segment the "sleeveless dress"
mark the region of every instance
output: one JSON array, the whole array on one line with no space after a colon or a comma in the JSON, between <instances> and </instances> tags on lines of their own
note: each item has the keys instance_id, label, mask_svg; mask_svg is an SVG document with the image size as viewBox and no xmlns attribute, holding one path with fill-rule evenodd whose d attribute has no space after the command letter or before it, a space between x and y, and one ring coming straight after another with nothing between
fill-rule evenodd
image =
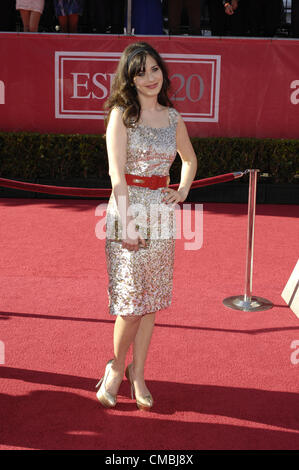
<instances>
[{"instance_id":1,"label":"sleeveless dress","mask_svg":"<svg viewBox=\"0 0 299 470\"><path fill-rule=\"evenodd\" d=\"M41 14L42 14L44 9L44 5L45 1L43 0L16 0L16 10L26 10L38 12Z\"/></svg>"},{"instance_id":2,"label":"sleeveless dress","mask_svg":"<svg viewBox=\"0 0 299 470\"><path fill-rule=\"evenodd\" d=\"M62 16L68 16L73 14L77 14L82 15L83 13L83 9L84 5L83 0L54 0L54 3L55 13L57 17Z\"/></svg>"},{"instance_id":3,"label":"sleeveless dress","mask_svg":"<svg viewBox=\"0 0 299 470\"><path fill-rule=\"evenodd\" d=\"M130 251L122 247L121 240L122 227L116 202L112 191L108 204L106 214L106 239L105 246L106 262L109 282L107 291L109 303L109 312L113 315L142 315L167 308L171 304L172 294L176 229L175 208L163 202L162 187L155 190L148 188L128 185L129 200L132 210L136 227L146 241L146 246L141 248L137 251ZM176 156L176 132L178 113L174 108L169 108L169 126L164 128L153 128L138 123L127 129L127 158L125 173L141 176L169 176L169 170Z\"/></svg>"}]
</instances>

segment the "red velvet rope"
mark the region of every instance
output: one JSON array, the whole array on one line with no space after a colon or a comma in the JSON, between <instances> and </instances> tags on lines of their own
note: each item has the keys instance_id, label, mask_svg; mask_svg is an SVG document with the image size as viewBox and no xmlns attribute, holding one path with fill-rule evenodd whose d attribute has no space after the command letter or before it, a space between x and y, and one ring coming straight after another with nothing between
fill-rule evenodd
<instances>
[{"instance_id":1,"label":"red velvet rope","mask_svg":"<svg viewBox=\"0 0 299 470\"><path fill-rule=\"evenodd\" d=\"M95 198L99 197L102 198L109 198L111 194L111 188L91 188L69 187L53 186L36 184L1 178L0 179L0 186L14 189L60 195L88 197ZM204 186L231 181L243 175L243 173L240 172L236 173L229 173L214 177L197 180L192 182L191 189ZM180 184L172 184L168 186L173 189L177 189Z\"/></svg>"}]
</instances>

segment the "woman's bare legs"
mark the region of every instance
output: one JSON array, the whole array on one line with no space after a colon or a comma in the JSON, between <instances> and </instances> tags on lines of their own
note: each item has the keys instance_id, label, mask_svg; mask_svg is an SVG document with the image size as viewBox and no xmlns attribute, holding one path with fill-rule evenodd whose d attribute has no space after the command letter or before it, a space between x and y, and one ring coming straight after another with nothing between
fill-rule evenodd
<instances>
[{"instance_id":1,"label":"woman's bare legs","mask_svg":"<svg viewBox=\"0 0 299 470\"><path fill-rule=\"evenodd\" d=\"M29 32L30 15L30 11L28 10L22 10L21 8L20 13L23 25L23 28L24 32Z\"/></svg>"},{"instance_id":2,"label":"woman's bare legs","mask_svg":"<svg viewBox=\"0 0 299 470\"><path fill-rule=\"evenodd\" d=\"M124 374L126 357L130 346L133 342L133 365L131 369L131 376L134 384L136 395L141 396L145 396L149 394L149 390L146 386L144 379L144 369L148 351L153 331L155 319L155 313L140 316L117 316L114 327L114 360L108 377L106 383L106 390L113 395L117 394L120 384L123 379Z\"/></svg>"},{"instance_id":3,"label":"woman's bare legs","mask_svg":"<svg viewBox=\"0 0 299 470\"><path fill-rule=\"evenodd\" d=\"M154 327L155 319L155 313L151 313L143 316L141 319L137 333L134 340L133 351L133 365L131 368L131 377L133 381L136 395L144 397L148 395L149 391L145 383L144 378L144 372L145 364L150 343Z\"/></svg>"},{"instance_id":4,"label":"woman's bare legs","mask_svg":"<svg viewBox=\"0 0 299 470\"><path fill-rule=\"evenodd\" d=\"M69 15L68 17L69 33L77 33L78 22L79 20L79 15L77 14L71 14L73 15Z\"/></svg>"},{"instance_id":5,"label":"woman's bare legs","mask_svg":"<svg viewBox=\"0 0 299 470\"><path fill-rule=\"evenodd\" d=\"M68 17L66 16L59 16L58 19L61 30L64 33L68 33Z\"/></svg>"},{"instance_id":6,"label":"woman's bare legs","mask_svg":"<svg viewBox=\"0 0 299 470\"><path fill-rule=\"evenodd\" d=\"M124 316L118 315L115 321L114 330L114 360L108 377L106 383L106 390L113 395L116 395L124 375L126 355L130 346L134 340L142 317L136 316Z\"/></svg>"},{"instance_id":7,"label":"woman's bare legs","mask_svg":"<svg viewBox=\"0 0 299 470\"><path fill-rule=\"evenodd\" d=\"M39 23L41 14L38 12L26 10L20 10L20 12L22 20L24 32L38 32Z\"/></svg>"},{"instance_id":8,"label":"woman's bare legs","mask_svg":"<svg viewBox=\"0 0 299 470\"><path fill-rule=\"evenodd\" d=\"M73 15L63 16L58 16L59 24L63 33L72 33L72 34L77 32L77 28L79 19L79 15L77 14L71 14Z\"/></svg>"}]
</instances>

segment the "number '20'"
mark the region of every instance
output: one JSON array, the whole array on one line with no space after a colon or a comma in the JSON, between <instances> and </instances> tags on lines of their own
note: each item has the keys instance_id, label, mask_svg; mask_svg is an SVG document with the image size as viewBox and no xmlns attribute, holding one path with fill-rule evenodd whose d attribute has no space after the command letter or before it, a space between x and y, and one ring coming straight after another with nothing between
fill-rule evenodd
<instances>
[{"instance_id":1,"label":"number '20'","mask_svg":"<svg viewBox=\"0 0 299 470\"><path fill-rule=\"evenodd\" d=\"M181 74L177 73L171 76L171 80L175 79L175 78L179 79L179 86L171 98L172 100L177 101L185 101L186 97L190 102L196 102L200 101L203 95L204 91L204 84L203 80L201 76L197 74L191 74L185 81L185 77ZM191 86L196 84L197 81L198 87L198 91L195 96L191 96ZM185 94L182 96L176 96L184 90Z\"/></svg>"}]
</instances>

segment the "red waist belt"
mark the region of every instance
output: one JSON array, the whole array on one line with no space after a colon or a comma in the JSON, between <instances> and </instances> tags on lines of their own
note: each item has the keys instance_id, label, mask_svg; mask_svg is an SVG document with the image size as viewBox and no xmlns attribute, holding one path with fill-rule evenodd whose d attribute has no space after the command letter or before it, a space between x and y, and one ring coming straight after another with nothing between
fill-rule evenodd
<instances>
[{"instance_id":1,"label":"red waist belt","mask_svg":"<svg viewBox=\"0 0 299 470\"><path fill-rule=\"evenodd\" d=\"M125 174L125 177L128 185L132 185L136 186L147 187L151 189L157 189L161 187L166 187L168 184L169 180L169 176L163 176L153 175L149 177L135 175L129 174Z\"/></svg>"}]
</instances>

